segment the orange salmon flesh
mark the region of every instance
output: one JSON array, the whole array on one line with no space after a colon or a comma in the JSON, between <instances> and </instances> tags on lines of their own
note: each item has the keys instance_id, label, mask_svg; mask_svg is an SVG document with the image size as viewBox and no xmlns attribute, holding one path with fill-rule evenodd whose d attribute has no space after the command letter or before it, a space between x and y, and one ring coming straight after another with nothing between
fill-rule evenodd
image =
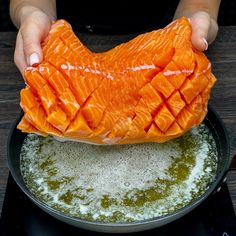
<instances>
[{"instance_id":1,"label":"orange salmon flesh","mask_svg":"<svg viewBox=\"0 0 236 236\"><path fill-rule=\"evenodd\" d=\"M164 142L180 136L191 128L200 124L203 120L207 112L207 107L211 89L216 80L211 71L211 65L204 53L197 50L191 45L191 26L187 18L183 17L173 22L165 28L143 34L106 52L100 53L93 53L81 43L74 33L70 25L65 20L58 20L51 29L47 37L42 44L44 59L39 65L27 68L24 77L27 86L20 92L20 105L25 113L17 128L26 133L34 133L45 136L50 135L60 138L95 144L123 144L149 142Z\"/></svg>"}]
</instances>

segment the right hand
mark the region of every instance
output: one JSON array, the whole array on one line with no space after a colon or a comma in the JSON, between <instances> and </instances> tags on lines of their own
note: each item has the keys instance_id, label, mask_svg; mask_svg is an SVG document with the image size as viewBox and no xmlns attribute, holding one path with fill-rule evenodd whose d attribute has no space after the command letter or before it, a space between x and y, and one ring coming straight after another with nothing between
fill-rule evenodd
<instances>
[{"instance_id":1,"label":"right hand","mask_svg":"<svg viewBox=\"0 0 236 236\"><path fill-rule=\"evenodd\" d=\"M21 24L17 35L15 51L14 55L14 59L15 63L23 76L24 76L24 72L27 67L35 65L39 63L43 60L43 56L41 46L41 42L45 39L48 34L49 30L51 29L52 21L44 12L38 9L35 9L28 14L21 20Z\"/></svg>"}]
</instances>

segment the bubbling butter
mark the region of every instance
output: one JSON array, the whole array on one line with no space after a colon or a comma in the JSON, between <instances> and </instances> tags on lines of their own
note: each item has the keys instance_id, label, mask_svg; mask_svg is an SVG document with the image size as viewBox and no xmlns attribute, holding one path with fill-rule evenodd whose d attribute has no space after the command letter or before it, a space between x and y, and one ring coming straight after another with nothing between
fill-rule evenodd
<instances>
[{"instance_id":1,"label":"bubbling butter","mask_svg":"<svg viewBox=\"0 0 236 236\"><path fill-rule=\"evenodd\" d=\"M206 191L216 174L217 164L217 149L212 135L205 125L200 125L181 137L163 144L151 143L108 146L98 146L74 142L59 142L50 137L43 138L33 134L28 134L21 149L21 171L25 182L30 191L41 201L61 212L86 220L106 222L130 222L143 220L172 213L193 201Z\"/></svg>"}]
</instances>

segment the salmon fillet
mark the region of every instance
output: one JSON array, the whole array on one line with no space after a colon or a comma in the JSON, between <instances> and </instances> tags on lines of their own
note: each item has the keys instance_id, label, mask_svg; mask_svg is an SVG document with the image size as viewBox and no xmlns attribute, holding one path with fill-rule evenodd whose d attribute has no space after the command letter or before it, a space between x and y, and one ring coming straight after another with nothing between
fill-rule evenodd
<instances>
[{"instance_id":1,"label":"salmon fillet","mask_svg":"<svg viewBox=\"0 0 236 236\"><path fill-rule=\"evenodd\" d=\"M81 43L74 33L70 25L65 20L58 20L51 29L48 36L42 44L44 59L39 65L27 68L24 77L26 84L26 88L22 89L20 95L21 99L20 104L25 113L17 128L24 132L42 135L52 135L58 138L98 144L124 144L146 142L163 142L180 136L194 126L199 125L203 120L207 112L207 107L211 89L216 80L211 71L211 65L204 53L196 50L191 43L191 27L188 18L184 17L173 22L165 28L143 34L106 52L100 53L93 53Z\"/></svg>"}]
</instances>

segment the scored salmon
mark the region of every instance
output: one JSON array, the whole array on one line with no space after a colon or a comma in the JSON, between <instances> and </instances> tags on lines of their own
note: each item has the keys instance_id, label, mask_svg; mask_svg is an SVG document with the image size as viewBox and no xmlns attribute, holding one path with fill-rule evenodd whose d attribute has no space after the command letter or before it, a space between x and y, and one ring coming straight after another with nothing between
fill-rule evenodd
<instances>
[{"instance_id":1,"label":"scored salmon","mask_svg":"<svg viewBox=\"0 0 236 236\"><path fill-rule=\"evenodd\" d=\"M71 27L65 20L60 20L55 23L50 31L48 36L42 44L44 59L38 66L26 68L25 75L26 88L22 89L20 95L21 99L20 104L24 112L24 116L17 127L24 132L33 133L46 136L51 135L56 137L97 144L122 144L146 142L163 142L178 137L194 126L202 122L207 112L207 106L211 89L216 80L211 71L211 65L205 54L194 49L191 43L191 27L188 18L184 17L173 22L165 28L140 35L128 42L120 45L106 52L100 53L94 53L84 46L73 32Z\"/></svg>"}]
</instances>

